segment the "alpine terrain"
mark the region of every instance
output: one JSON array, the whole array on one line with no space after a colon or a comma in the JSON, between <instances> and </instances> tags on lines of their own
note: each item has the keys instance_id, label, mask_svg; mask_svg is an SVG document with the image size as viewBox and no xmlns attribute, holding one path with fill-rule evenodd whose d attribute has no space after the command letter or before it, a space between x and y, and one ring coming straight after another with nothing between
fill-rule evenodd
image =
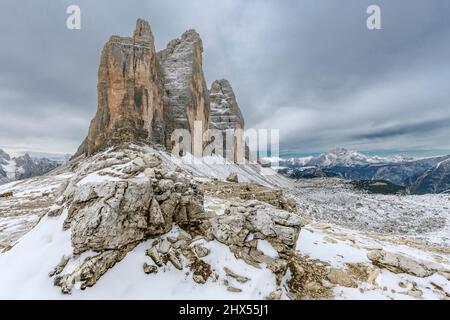
<instances>
[{"instance_id":1,"label":"alpine terrain","mask_svg":"<svg viewBox=\"0 0 450 320\"><path fill-rule=\"evenodd\" d=\"M98 73L97 110L84 141L70 161L42 176L0 185L0 298L63 299L420 299L450 299L450 200L447 194L411 195L407 193L383 194L369 192L352 184L343 168L355 168L363 179L384 179L383 171L395 172L393 183L410 188L415 193L446 188L446 182L430 182L450 167L445 159L397 160L387 163L351 153L342 164L338 159L343 151L307 161L302 165L324 170L332 167L337 177L295 180L277 173L271 168L254 163L238 164L235 157L239 141L227 145L226 153L234 156L223 164L200 160L187 151L177 157L172 155L172 132L182 129L194 136L196 131L244 129L244 119L231 85L227 80L215 80L209 88L203 74L202 41L197 31L189 30L170 42L164 50L157 53L150 25L140 18L131 37L112 36L102 49ZM1 168L11 167L9 156L0 153ZM282 165L296 171L288 162ZM223 154L208 157L222 159ZM16 167L26 167L16 160Z\"/></svg>"},{"instance_id":2,"label":"alpine terrain","mask_svg":"<svg viewBox=\"0 0 450 320\"><path fill-rule=\"evenodd\" d=\"M46 154L32 153L26 153L22 156L12 157L0 148L0 184L12 181L24 179L45 174L64 163L67 159Z\"/></svg>"}]
</instances>

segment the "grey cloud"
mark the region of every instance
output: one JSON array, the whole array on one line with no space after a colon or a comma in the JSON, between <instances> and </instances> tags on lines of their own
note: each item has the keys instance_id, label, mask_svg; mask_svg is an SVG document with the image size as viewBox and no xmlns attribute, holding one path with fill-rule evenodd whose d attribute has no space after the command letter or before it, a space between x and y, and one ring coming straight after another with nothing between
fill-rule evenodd
<instances>
[{"instance_id":1,"label":"grey cloud","mask_svg":"<svg viewBox=\"0 0 450 320\"><path fill-rule=\"evenodd\" d=\"M352 138L359 140L360 139L366 139L370 140L375 139L383 139L395 137L401 135L421 135L440 130L443 128L450 128L450 118L445 119L437 120L416 123L396 126L387 128L381 131L357 135Z\"/></svg>"},{"instance_id":2,"label":"grey cloud","mask_svg":"<svg viewBox=\"0 0 450 320\"><path fill-rule=\"evenodd\" d=\"M450 2L446 0L349 0L345 2L334 0L235 0L219 1L199 0L99 1L3 0L0 12L0 35L3 43L0 52L0 146L16 146L41 151L74 152L86 134L89 122L95 112L97 71L101 48L111 34L127 35L132 33L136 18L141 17L150 21L158 50L187 29L194 28L201 34L204 44L204 69L209 83L218 78L228 78L234 88L248 127L277 127L281 129L281 146L284 151L301 152L322 151L339 145L361 149L429 148L450 149L450 128L445 122L433 129L426 125L450 118L450 67L448 61L450 54ZM365 26L367 5L375 3L381 6L383 30L370 32ZM70 4L79 4L82 11L82 30L72 31L65 29L66 7ZM411 134L416 132L422 137L412 139ZM383 133L393 132L384 139ZM420 120L423 125L412 125Z\"/></svg>"}]
</instances>

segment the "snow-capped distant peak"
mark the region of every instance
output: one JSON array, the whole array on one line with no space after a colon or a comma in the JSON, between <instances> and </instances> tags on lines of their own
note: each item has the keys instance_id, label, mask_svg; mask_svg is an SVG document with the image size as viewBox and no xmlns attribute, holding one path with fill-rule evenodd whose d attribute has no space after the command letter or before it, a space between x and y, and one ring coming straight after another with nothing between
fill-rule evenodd
<instances>
[{"instance_id":1,"label":"snow-capped distant peak","mask_svg":"<svg viewBox=\"0 0 450 320\"><path fill-rule=\"evenodd\" d=\"M375 162L371 158L364 155L356 151L353 151L342 148L337 148L323 154L313 161L316 166L326 167L330 166L339 165L351 166L354 165L371 163Z\"/></svg>"},{"instance_id":2,"label":"snow-capped distant peak","mask_svg":"<svg viewBox=\"0 0 450 320\"><path fill-rule=\"evenodd\" d=\"M24 155L12 157L0 148L0 184L16 180L24 179L44 174L54 169L60 165L66 162L62 159L55 160L44 157L34 156L30 156L27 152Z\"/></svg>"},{"instance_id":3,"label":"snow-capped distant peak","mask_svg":"<svg viewBox=\"0 0 450 320\"><path fill-rule=\"evenodd\" d=\"M396 155L391 157L369 156L354 150L350 150L343 148L335 148L316 157L311 156L307 157L291 158L283 160L279 160L279 162L292 166L299 167L323 167L344 166L348 167L360 165L387 163L395 163L406 162L416 160L413 158L409 158L402 155ZM270 159L267 159L270 163Z\"/></svg>"}]
</instances>

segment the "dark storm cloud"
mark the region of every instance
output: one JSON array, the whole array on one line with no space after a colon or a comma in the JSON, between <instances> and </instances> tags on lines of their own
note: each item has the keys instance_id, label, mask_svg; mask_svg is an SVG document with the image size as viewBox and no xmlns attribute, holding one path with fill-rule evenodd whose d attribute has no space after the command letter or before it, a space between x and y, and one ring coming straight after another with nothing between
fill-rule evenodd
<instances>
[{"instance_id":1,"label":"dark storm cloud","mask_svg":"<svg viewBox=\"0 0 450 320\"><path fill-rule=\"evenodd\" d=\"M401 135L421 135L436 131L450 127L450 118L445 119L429 121L418 123L402 125L387 128L381 131L358 135L356 135L352 138L359 140L360 139L366 139L370 140L375 139L383 139L395 137Z\"/></svg>"},{"instance_id":2,"label":"dark storm cloud","mask_svg":"<svg viewBox=\"0 0 450 320\"><path fill-rule=\"evenodd\" d=\"M233 85L248 126L281 129L281 147L287 151L322 151L339 145L358 149L409 148L450 148L450 129L444 119L450 118L450 18L450 2L446 0L401 0L393 1L371 0L349 0L344 2L336 0L233 0L217 1L201 0L98 1L2 0L0 15L0 34L2 41L0 55L0 147L65 152L73 152L86 134L89 122L95 112L97 72L100 50L111 34L130 35L137 17L142 17L150 21L158 50L187 29L194 28L202 35L204 47L204 68L208 83L218 78L227 78ZM382 11L382 30L370 31L366 28L366 9L369 4L379 4ZM66 9L69 4L78 4L82 11L82 30L69 30L65 27ZM421 134L412 139L411 133Z\"/></svg>"}]
</instances>

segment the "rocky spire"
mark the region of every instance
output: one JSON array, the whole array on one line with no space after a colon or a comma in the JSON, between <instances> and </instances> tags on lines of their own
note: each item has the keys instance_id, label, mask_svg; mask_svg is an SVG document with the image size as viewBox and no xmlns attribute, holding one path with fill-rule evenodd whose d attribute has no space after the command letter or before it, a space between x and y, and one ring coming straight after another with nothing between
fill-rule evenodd
<instances>
[{"instance_id":1,"label":"rocky spire","mask_svg":"<svg viewBox=\"0 0 450 320\"><path fill-rule=\"evenodd\" d=\"M212 83L209 96L211 105L210 109L209 124L209 128L222 130L231 129L244 129L244 119L235 97L233 90L229 82L224 79L216 80Z\"/></svg>"},{"instance_id":2,"label":"rocky spire","mask_svg":"<svg viewBox=\"0 0 450 320\"><path fill-rule=\"evenodd\" d=\"M232 88L229 82L224 79L216 80L212 83L209 95L210 103L209 125L209 129L215 129L223 132L223 145L224 155L228 160L237 161L238 159L237 151L238 145L234 131L231 136L227 136L226 130L244 129L244 119L243 117ZM226 138L230 139L232 136L235 141L227 145ZM248 148L245 146L244 156L248 159Z\"/></svg>"},{"instance_id":3,"label":"rocky spire","mask_svg":"<svg viewBox=\"0 0 450 320\"><path fill-rule=\"evenodd\" d=\"M84 152L89 155L103 148L118 142L143 140L164 143L163 101L161 82L158 77L155 46L153 36L148 22L138 19L133 37L112 36L103 49L101 56L98 74L98 103L97 112L91 123L86 141L81 147L79 152Z\"/></svg>"},{"instance_id":4,"label":"rocky spire","mask_svg":"<svg viewBox=\"0 0 450 320\"><path fill-rule=\"evenodd\" d=\"M203 132L208 129L209 113L209 99L208 92L202 68L202 52L203 50L202 41L198 33L194 30L188 30L178 39L173 40L168 44L166 49L158 53L158 57L161 67L161 72L163 77L166 133L166 139L167 145L170 145L170 140L173 130L180 128L189 130L193 136L194 121L202 121Z\"/></svg>"},{"instance_id":5,"label":"rocky spire","mask_svg":"<svg viewBox=\"0 0 450 320\"><path fill-rule=\"evenodd\" d=\"M153 43L154 41L153 35L150 26L148 22L142 19L138 19L136 23L135 32L134 30L133 38L136 40L141 40L151 42Z\"/></svg>"},{"instance_id":6,"label":"rocky spire","mask_svg":"<svg viewBox=\"0 0 450 320\"><path fill-rule=\"evenodd\" d=\"M176 129L187 129L194 138L194 121L202 121L202 134L209 128L224 130L229 129L244 129L244 121L231 86L227 80L218 80L213 83L209 93L202 68L202 57L203 47L201 38L195 30L187 30L180 38L170 41L166 48L156 54L153 35L148 22L138 18L133 37L112 36L102 50L98 75L98 101L97 112L91 123L87 137L78 150L76 155L84 153L90 155L109 146L126 141L139 141L162 144L171 147L171 134ZM211 112L210 99L213 103Z\"/></svg>"}]
</instances>

